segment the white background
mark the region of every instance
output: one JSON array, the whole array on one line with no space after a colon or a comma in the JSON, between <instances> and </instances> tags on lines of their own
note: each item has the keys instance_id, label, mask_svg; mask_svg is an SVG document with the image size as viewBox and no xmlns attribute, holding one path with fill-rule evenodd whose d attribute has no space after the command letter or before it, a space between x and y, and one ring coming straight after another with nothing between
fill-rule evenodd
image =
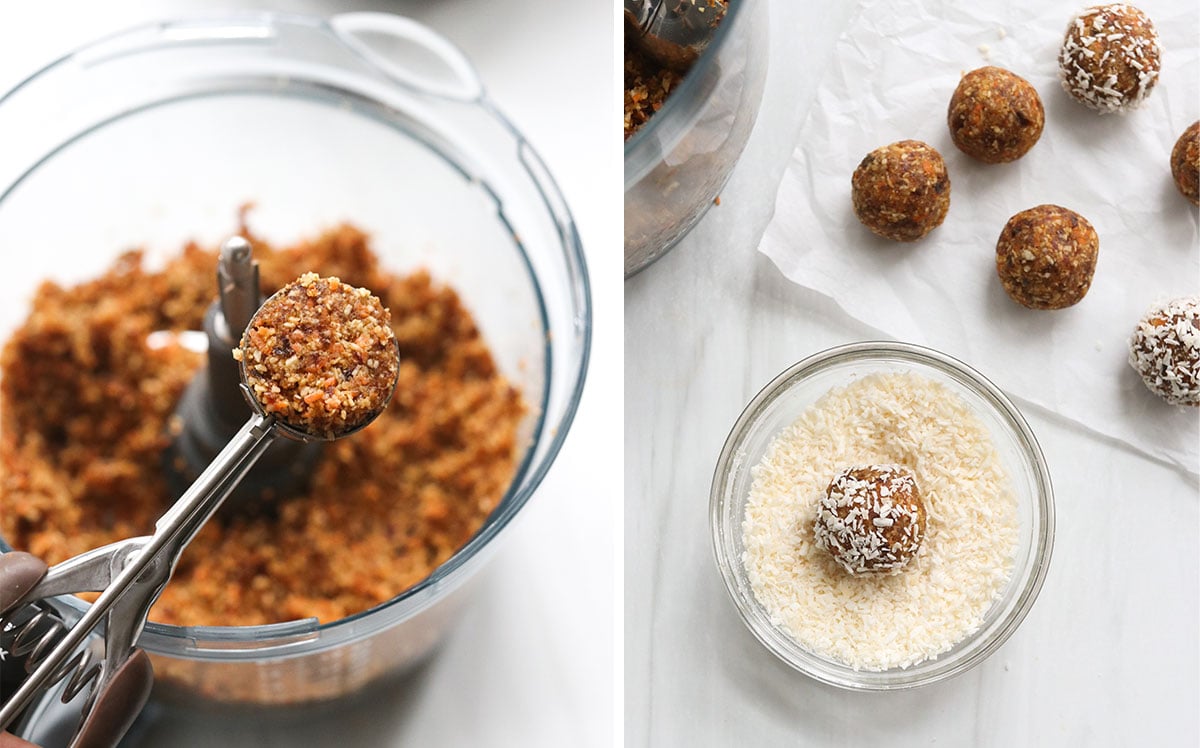
<instances>
[{"instance_id":1,"label":"white background","mask_svg":"<svg viewBox=\"0 0 1200 748\"><path fill-rule=\"evenodd\" d=\"M821 64L856 3L805 3L771 0L771 60L762 112L743 159L716 206L674 252L625 284L626 439L625 446L625 743L632 748L647 746L1195 746L1200 743L1200 497L1196 476L1164 467L1045 410L1021 405L1045 452L1055 486L1058 526L1048 578L1029 616L1009 641L976 670L939 685L893 694L857 694L820 685L791 670L766 651L743 626L714 566L707 515L711 475L722 444L742 408L762 386L789 365L826 347L882 335L848 317L833 300L788 282L756 248L775 207L775 191L802 124L799 110L816 89ZM1059 2L1064 20L1079 6ZM1156 3L1142 4L1153 18Z\"/></svg>"},{"instance_id":2,"label":"white background","mask_svg":"<svg viewBox=\"0 0 1200 748\"><path fill-rule=\"evenodd\" d=\"M337 718L321 715L288 725L271 724L254 715L236 719L201 716L158 720L140 743L158 746L608 746L617 734L614 565L619 563L615 538L620 508L620 362L617 300L620 294L619 145L614 74L613 11L608 2L578 4L567 14L556 0L525 0L515 3L469 0L370 2L161 2L110 0L99 2L7 4L0 20L0 90L5 90L55 57L104 34L143 22L190 12L249 7L324 15L349 10L383 10L414 16L459 45L478 69L491 97L541 154L563 190L575 216L591 267L596 321L591 364L583 402L565 447L536 495L501 540L503 545L481 577L476 597L438 656L397 690L371 694ZM20 148L20 133L5 133L2 148Z\"/></svg>"}]
</instances>

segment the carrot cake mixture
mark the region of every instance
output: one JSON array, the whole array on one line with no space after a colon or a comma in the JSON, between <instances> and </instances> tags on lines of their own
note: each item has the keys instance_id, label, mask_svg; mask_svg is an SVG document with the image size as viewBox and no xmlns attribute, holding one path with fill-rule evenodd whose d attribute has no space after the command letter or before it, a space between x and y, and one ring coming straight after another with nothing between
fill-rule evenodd
<instances>
[{"instance_id":1,"label":"carrot cake mixture","mask_svg":"<svg viewBox=\"0 0 1200 748\"><path fill-rule=\"evenodd\" d=\"M346 285L337 278L324 278L308 272L267 299L248 325L233 356L240 361L249 390L263 411L308 436L333 440L369 423L386 406L396 383L398 364L388 310L367 290Z\"/></svg>"},{"instance_id":2,"label":"carrot cake mixture","mask_svg":"<svg viewBox=\"0 0 1200 748\"><path fill-rule=\"evenodd\" d=\"M1011 162L1025 155L1039 140L1045 124L1044 107L1036 90L1027 80L1003 68L988 66L965 73L953 93L948 109L947 120L953 142L961 151L982 162L992 164Z\"/></svg>"},{"instance_id":3,"label":"carrot cake mixture","mask_svg":"<svg viewBox=\"0 0 1200 748\"><path fill-rule=\"evenodd\" d=\"M642 31L630 13L626 11L624 50L624 137L627 141L664 105L668 97L687 75L697 56L695 49L648 44L641 38ZM703 23L714 29L725 17L726 5L712 0L675 0L669 13L684 14L685 8L696 10Z\"/></svg>"},{"instance_id":4,"label":"carrot cake mixture","mask_svg":"<svg viewBox=\"0 0 1200 748\"><path fill-rule=\"evenodd\" d=\"M935 148L921 141L903 140L876 149L865 156L853 172L851 184L851 194L853 209L860 222L876 235L896 241L909 242L918 240L942 224L949 210L951 185L943 157Z\"/></svg>"},{"instance_id":5,"label":"carrot cake mixture","mask_svg":"<svg viewBox=\"0 0 1200 748\"><path fill-rule=\"evenodd\" d=\"M1195 205L1200 206L1200 121L1196 121L1184 131L1176 142L1171 153L1170 162L1173 179L1180 193Z\"/></svg>"},{"instance_id":6,"label":"carrot cake mixture","mask_svg":"<svg viewBox=\"0 0 1200 748\"><path fill-rule=\"evenodd\" d=\"M1075 16L1067 28L1058 57L1062 87L1077 101L1102 114L1114 112L1125 113L1140 106L1156 85L1161 71L1162 48L1154 24L1141 9L1124 3L1089 7Z\"/></svg>"},{"instance_id":7,"label":"carrot cake mixture","mask_svg":"<svg viewBox=\"0 0 1200 748\"><path fill-rule=\"evenodd\" d=\"M1030 309L1055 310L1071 306L1082 300L1090 288L1098 259L1099 237L1091 223L1081 215L1064 207L1046 204L1022 211L1009 218L996 245L996 265L998 276L1006 292L1014 301Z\"/></svg>"},{"instance_id":8,"label":"carrot cake mixture","mask_svg":"<svg viewBox=\"0 0 1200 748\"><path fill-rule=\"evenodd\" d=\"M683 80L685 73L678 72L656 62L627 40L624 52L624 137L627 141L663 106L668 96Z\"/></svg>"},{"instance_id":9,"label":"carrot cake mixture","mask_svg":"<svg viewBox=\"0 0 1200 748\"><path fill-rule=\"evenodd\" d=\"M324 622L339 619L381 603L421 580L469 540L500 501L513 476L519 449L518 426L527 410L518 391L500 374L473 320L452 289L435 283L425 271L395 276L382 268L364 232L346 224L291 248L276 248L250 235L266 295L311 270L372 291L391 312L391 327L400 351L398 383L390 404L373 424L351 437L327 444L302 494L278 498L271 514L248 516L222 511L194 540L150 616L155 621L183 625L254 625L315 616ZM151 349L146 336L157 330L199 330L207 307L216 297L217 250L189 244L160 270L147 269L140 250L122 254L102 276L69 288L45 281L35 292L28 317L5 344L0 361L0 535L15 548L29 551L52 563L121 538L147 533L172 500L162 466L177 401L204 358L176 343Z\"/></svg>"},{"instance_id":10,"label":"carrot cake mixture","mask_svg":"<svg viewBox=\"0 0 1200 748\"><path fill-rule=\"evenodd\" d=\"M835 476L819 500L813 531L815 540L850 574L879 573L894 573L906 567L920 551L926 530L926 509L913 471L902 465L866 465L844 469Z\"/></svg>"}]
</instances>

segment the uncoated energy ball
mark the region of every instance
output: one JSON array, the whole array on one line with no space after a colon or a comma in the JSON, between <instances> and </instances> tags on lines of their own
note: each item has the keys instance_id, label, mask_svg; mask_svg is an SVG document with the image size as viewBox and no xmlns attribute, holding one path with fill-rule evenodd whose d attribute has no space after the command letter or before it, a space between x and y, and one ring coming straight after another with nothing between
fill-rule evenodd
<instances>
[{"instance_id":1,"label":"uncoated energy ball","mask_svg":"<svg viewBox=\"0 0 1200 748\"><path fill-rule=\"evenodd\" d=\"M852 176L852 198L854 210L859 220L876 235L898 241L914 241L923 237L943 222L948 211L950 198L950 182L942 156L934 148L920 141L903 140L872 151L860 163Z\"/></svg>"},{"instance_id":2,"label":"uncoated energy ball","mask_svg":"<svg viewBox=\"0 0 1200 748\"><path fill-rule=\"evenodd\" d=\"M399 361L389 312L371 292L342 283L339 278L306 273L266 300L247 327L233 356L243 364L247 387L264 412L309 436L332 440L370 422L386 407L396 384Z\"/></svg>"},{"instance_id":3,"label":"uncoated energy ball","mask_svg":"<svg viewBox=\"0 0 1200 748\"><path fill-rule=\"evenodd\" d=\"M1177 405L1200 406L1200 297L1184 297L1153 306L1139 322L1129 342L1129 363L1139 374L1148 388L1169 403Z\"/></svg>"},{"instance_id":4,"label":"uncoated energy ball","mask_svg":"<svg viewBox=\"0 0 1200 748\"><path fill-rule=\"evenodd\" d=\"M908 564L919 550L926 530L926 510L912 471L901 465L869 465L846 469L833 478L819 504L813 529L817 542L832 554L836 561L851 574L898 571Z\"/></svg>"},{"instance_id":5,"label":"uncoated energy ball","mask_svg":"<svg viewBox=\"0 0 1200 748\"><path fill-rule=\"evenodd\" d=\"M1200 205L1200 120L1188 127L1177 141L1171 153L1171 170L1176 186L1183 195L1194 204Z\"/></svg>"},{"instance_id":6,"label":"uncoated energy ball","mask_svg":"<svg viewBox=\"0 0 1200 748\"><path fill-rule=\"evenodd\" d=\"M1006 224L997 242L996 255L997 272L1004 289L1012 299L1029 308L1047 310L1069 307L1082 299L1090 287L1098 255L1098 236L1089 222L1077 213L1057 205L1041 205L1015 214Z\"/></svg>"},{"instance_id":7,"label":"uncoated energy ball","mask_svg":"<svg viewBox=\"0 0 1200 748\"><path fill-rule=\"evenodd\" d=\"M1016 160L1028 152L1039 139L1044 125L1044 108L1036 90L1027 81L1007 70L989 65L964 74L950 101L947 119L953 142L964 153L986 163L1002 163Z\"/></svg>"},{"instance_id":8,"label":"uncoated energy ball","mask_svg":"<svg viewBox=\"0 0 1200 748\"><path fill-rule=\"evenodd\" d=\"M1131 5L1118 3L1088 8L1078 14L1068 26L1059 55L1060 74L1063 87L1076 100L1101 113L1122 112L1138 107L1150 93L1159 78L1161 49L1154 25L1142 11Z\"/></svg>"}]
</instances>

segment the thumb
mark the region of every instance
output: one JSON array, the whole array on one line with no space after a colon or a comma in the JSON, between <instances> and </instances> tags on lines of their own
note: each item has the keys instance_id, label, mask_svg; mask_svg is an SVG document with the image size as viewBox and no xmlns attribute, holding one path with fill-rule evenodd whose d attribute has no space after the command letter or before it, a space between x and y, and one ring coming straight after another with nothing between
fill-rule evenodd
<instances>
[{"instance_id":1,"label":"thumb","mask_svg":"<svg viewBox=\"0 0 1200 748\"><path fill-rule=\"evenodd\" d=\"M0 748L37 748L37 746L22 739L16 737L6 732L0 732Z\"/></svg>"}]
</instances>

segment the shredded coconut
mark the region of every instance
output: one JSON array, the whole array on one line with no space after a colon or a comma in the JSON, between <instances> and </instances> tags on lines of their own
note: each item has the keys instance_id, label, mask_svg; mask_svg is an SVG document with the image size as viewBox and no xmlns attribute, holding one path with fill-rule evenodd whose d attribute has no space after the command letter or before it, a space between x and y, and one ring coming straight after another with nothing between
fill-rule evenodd
<instances>
[{"instance_id":1,"label":"shredded coconut","mask_svg":"<svg viewBox=\"0 0 1200 748\"><path fill-rule=\"evenodd\" d=\"M1076 17L1068 27L1059 55L1060 77L1064 89L1083 104L1102 113L1122 112L1139 107L1157 81L1160 65L1161 48L1157 32L1149 18L1134 6L1118 3L1086 9ZM1107 75L1103 83L1098 79L1101 74ZM1099 52L1099 61L1094 60Z\"/></svg>"},{"instance_id":2,"label":"shredded coconut","mask_svg":"<svg viewBox=\"0 0 1200 748\"><path fill-rule=\"evenodd\" d=\"M1129 363L1138 372L1149 389L1173 405L1200 406L1200 297L1183 297L1156 305L1140 320L1131 337L1129 345Z\"/></svg>"},{"instance_id":3,"label":"shredded coconut","mask_svg":"<svg viewBox=\"0 0 1200 748\"><path fill-rule=\"evenodd\" d=\"M1002 593L1012 573L1018 527L1016 497L988 431L962 399L945 386L914 373L872 374L826 394L772 441L754 471L743 522L744 564L754 594L776 626L810 652L862 670L905 668L945 653L980 626L989 607ZM849 575L815 539L813 529L819 501L832 476L848 464L902 464L912 470L921 488L928 519L923 551L904 569L891 575Z\"/></svg>"},{"instance_id":4,"label":"shredded coconut","mask_svg":"<svg viewBox=\"0 0 1200 748\"><path fill-rule=\"evenodd\" d=\"M909 469L901 465L847 467L834 478L819 501L813 531L818 544L830 552L848 573L894 573L905 567L919 552L925 529L925 511L915 477Z\"/></svg>"}]
</instances>

